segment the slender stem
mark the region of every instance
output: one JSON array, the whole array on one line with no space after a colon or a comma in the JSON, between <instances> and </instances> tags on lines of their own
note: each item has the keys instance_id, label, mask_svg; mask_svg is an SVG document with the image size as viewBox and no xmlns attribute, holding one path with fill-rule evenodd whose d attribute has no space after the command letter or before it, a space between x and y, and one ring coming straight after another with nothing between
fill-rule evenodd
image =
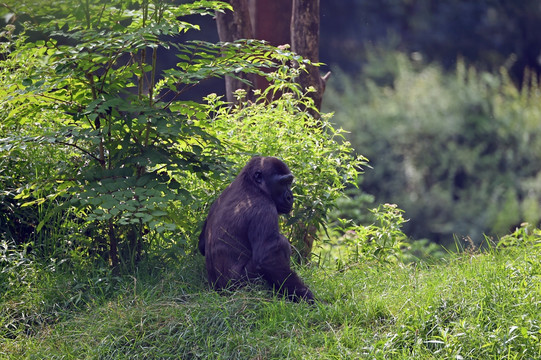
<instances>
[{"instance_id":1,"label":"slender stem","mask_svg":"<svg viewBox=\"0 0 541 360\"><path fill-rule=\"evenodd\" d=\"M119 270L118 265L119 265L117 245L117 239L115 234L114 227L112 219L108 219L108 226L109 248L109 254L111 265L113 272L113 274L118 275Z\"/></svg>"}]
</instances>

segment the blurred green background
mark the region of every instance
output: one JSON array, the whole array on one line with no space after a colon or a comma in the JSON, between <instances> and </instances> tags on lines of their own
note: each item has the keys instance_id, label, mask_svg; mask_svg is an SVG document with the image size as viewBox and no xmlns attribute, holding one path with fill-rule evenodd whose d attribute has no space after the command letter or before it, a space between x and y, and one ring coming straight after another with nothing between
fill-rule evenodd
<instances>
[{"instance_id":1,"label":"blurred green background","mask_svg":"<svg viewBox=\"0 0 541 360\"><path fill-rule=\"evenodd\" d=\"M457 239L470 238L476 243L482 242L485 235L498 238L525 221L538 225L540 218L539 206L541 197L541 100L538 82L541 60L541 3L537 1L489 0L472 1L462 0L439 1L433 0L321 1L321 59L334 72L324 97L324 111L335 113L333 121L350 132L348 138L358 152L368 157L372 168L367 168L359 191L351 191L352 197L342 205L341 217L362 217L363 193L373 194L375 203L397 203L405 212L407 234L416 239L424 238L447 245Z\"/></svg>"}]
</instances>

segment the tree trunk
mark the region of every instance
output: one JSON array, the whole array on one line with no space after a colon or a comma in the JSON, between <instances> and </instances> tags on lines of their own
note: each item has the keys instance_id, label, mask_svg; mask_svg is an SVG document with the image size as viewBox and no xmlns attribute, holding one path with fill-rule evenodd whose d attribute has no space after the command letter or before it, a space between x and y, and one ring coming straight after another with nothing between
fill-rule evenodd
<instances>
[{"instance_id":1,"label":"tree trunk","mask_svg":"<svg viewBox=\"0 0 541 360\"><path fill-rule=\"evenodd\" d=\"M315 63L319 62L319 0L293 0L292 14L291 19L291 41L292 51ZM318 67L310 65L305 69L309 72L302 72L297 80L298 84L305 90L312 86L317 91L310 94L314 101L315 106L319 111L321 108L322 98L325 87L325 81L328 76L321 78Z\"/></svg>"},{"instance_id":2,"label":"tree trunk","mask_svg":"<svg viewBox=\"0 0 541 360\"><path fill-rule=\"evenodd\" d=\"M292 4L292 0L249 0L252 25L254 38L267 41L271 46L278 46L287 44L291 45L291 31L290 31ZM256 89L266 89L269 85L267 79L261 76L256 76L254 85Z\"/></svg>"},{"instance_id":3,"label":"tree trunk","mask_svg":"<svg viewBox=\"0 0 541 360\"><path fill-rule=\"evenodd\" d=\"M291 33L291 50L314 63L319 62L319 29L320 27L319 0L293 0L290 29ZM309 64L306 68L307 72L302 71L296 81L305 92L309 87L313 87L316 91L308 94L313 100L317 111L310 111L312 116L319 119L322 102L323 93L325 89L325 82L330 74L325 75L322 79L320 75L318 67ZM310 258L314 239L316 238L317 227L300 222L297 225L297 231L303 241L299 243L302 260L306 260Z\"/></svg>"},{"instance_id":4,"label":"tree trunk","mask_svg":"<svg viewBox=\"0 0 541 360\"><path fill-rule=\"evenodd\" d=\"M267 41L274 46L290 44L293 51L305 58L315 63L319 62L319 0L226 0L234 8L234 12L217 13L216 17L219 39L224 42L253 38ZM320 110L326 81L329 75L320 76L318 68L314 66L308 66L308 72L303 72L297 80L304 90L312 86L317 91L310 94L317 109ZM228 102L235 102L233 92L238 89L244 89L248 91L248 99L254 100L250 97L249 86L239 80L226 76L226 97ZM260 76L250 76L238 74L252 82L254 89L266 89L269 84L265 78ZM320 114L311 114L318 117Z\"/></svg>"},{"instance_id":5,"label":"tree trunk","mask_svg":"<svg viewBox=\"0 0 541 360\"><path fill-rule=\"evenodd\" d=\"M232 42L241 39L249 39L254 38L250 17L250 13L248 4L248 0L226 0L234 9L234 12L226 11L225 13L217 12L216 15L217 28L220 41L225 42ZM241 81L232 77L227 76L225 79L226 91L226 98L228 102L236 102L232 93L238 89L242 89L246 90L249 96L249 86ZM240 73L239 77L251 80L253 84L253 79L249 79L248 75Z\"/></svg>"}]
</instances>

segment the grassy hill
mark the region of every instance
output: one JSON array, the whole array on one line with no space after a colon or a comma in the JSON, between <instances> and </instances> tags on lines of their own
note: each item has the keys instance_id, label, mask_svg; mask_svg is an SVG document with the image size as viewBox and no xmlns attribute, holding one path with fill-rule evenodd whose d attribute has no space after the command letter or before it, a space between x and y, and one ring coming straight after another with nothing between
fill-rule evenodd
<instances>
[{"instance_id":1,"label":"grassy hill","mask_svg":"<svg viewBox=\"0 0 541 360\"><path fill-rule=\"evenodd\" d=\"M175 269L148 268L135 277L114 278L98 273L82 275L51 272L25 264L26 279L19 279L19 290L6 293L0 302L0 358L13 359L159 359L342 359L365 358L388 359L541 359L541 235L522 229L506 239L509 245L482 251L470 249L434 265L418 264L411 265L370 263L354 264L340 271L317 266L299 270L320 300L315 306L293 303L274 298L262 284L242 290L220 295L208 289L204 281L202 258L186 260Z\"/></svg>"}]
</instances>

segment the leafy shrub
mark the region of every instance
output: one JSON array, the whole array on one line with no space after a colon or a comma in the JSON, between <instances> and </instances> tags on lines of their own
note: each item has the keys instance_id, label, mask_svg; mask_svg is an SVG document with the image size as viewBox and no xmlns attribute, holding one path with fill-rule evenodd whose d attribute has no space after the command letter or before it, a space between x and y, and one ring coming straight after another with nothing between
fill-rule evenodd
<instances>
[{"instance_id":1,"label":"leafy shrub","mask_svg":"<svg viewBox=\"0 0 541 360\"><path fill-rule=\"evenodd\" d=\"M232 165L228 171L230 176L219 178L215 183L206 181L200 187L205 188L211 199L218 195L253 155L274 156L281 158L290 168L296 178L292 189L295 196L294 208L284 225L288 227L289 237L302 256L308 256L316 229L326 227L329 210L333 209L337 200L343 193L347 186L352 186L356 183L360 168L364 161L362 156L354 156L349 143L344 141L343 131L335 129L329 121L329 116L323 115L321 119L316 119L305 110L314 107L310 98L301 93L297 84L287 82L278 82L259 95L259 99L252 104L241 101L239 105L232 107L225 106L220 97L214 94L208 96L207 112L214 115L208 121L202 120L199 124L207 131L215 136L224 146L225 153L219 155ZM280 90L281 98L268 102L268 94ZM242 99L245 94L241 91L236 94Z\"/></svg>"},{"instance_id":2,"label":"leafy shrub","mask_svg":"<svg viewBox=\"0 0 541 360\"><path fill-rule=\"evenodd\" d=\"M366 73L354 80L338 73L327 89L325 106L336 113L335 118L338 124L350 131L348 138L356 149L368 157L373 168L364 175L361 189L375 196L376 203L393 202L405 211L405 217L412 219L403 227L409 235L419 239L426 238L447 244L453 241L454 235L469 236L478 242L483 233L493 236L502 236L525 220L537 225L540 219L541 175L539 168L541 149L541 101L537 78L533 73L527 76L520 88L513 84L503 68L499 74L481 73L459 62L455 74L446 74L436 65L424 65L398 53L382 55L393 59L379 61L388 65L385 69L389 75L378 74L377 79L386 79L386 85L381 85ZM378 66L373 63L369 68Z\"/></svg>"},{"instance_id":3,"label":"leafy shrub","mask_svg":"<svg viewBox=\"0 0 541 360\"><path fill-rule=\"evenodd\" d=\"M198 207L198 201L189 190L194 179L219 174L222 170L221 146L217 138L195 123L207 117L206 108L194 102L181 100L183 93L209 77L235 76L239 71L263 74L272 82L272 75L262 71L286 60L301 60L289 52L279 51L261 42L245 40L234 43L214 44L199 41L178 43L171 36L198 28L180 19L184 16L195 14L207 15L230 7L225 2L201 1L175 6L160 1L137 3L88 1L74 12L69 2L58 2L50 6L30 3L14 8L31 14L39 23L27 22L23 32L18 34L12 26L4 35L10 40L2 49L1 84L3 138L0 144L4 156L9 157L30 143L40 147L52 145L64 149L64 157L55 172L42 181L20 184L16 200L25 202L25 206L37 206L56 200L60 205L53 206L36 227L37 232L54 217L75 214L75 219L88 241L79 243L84 247L90 245L93 252L108 260L114 269L133 266L155 239L167 247L180 226L185 225L175 208ZM159 49L175 49L179 61L174 67L157 74ZM23 150L18 156L29 156Z\"/></svg>"},{"instance_id":4,"label":"leafy shrub","mask_svg":"<svg viewBox=\"0 0 541 360\"><path fill-rule=\"evenodd\" d=\"M541 229L532 227L529 223L524 223L510 234L503 236L498 244L498 248L510 247L515 246L513 247L528 246L541 247Z\"/></svg>"},{"instance_id":5,"label":"leafy shrub","mask_svg":"<svg viewBox=\"0 0 541 360\"><path fill-rule=\"evenodd\" d=\"M27 176L9 184L11 199L17 202L15 211L24 216L23 210L46 205L33 227L37 233L53 221L63 230L51 238L53 243L61 239L68 247L57 246L53 251L70 253L71 261L82 264L88 259L106 261L115 269L131 269L146 252L174 258L192 249L208 203L227 185L249 157L258 154L278 156L288 163L297 177L295 210L286 225L295 224L289 237L299 239L300 251L306 251L303 241L311 241L315 228L325 224L327 213L348 183L354 184L364 158L352 156L350 146L343 142L342 132L334 129L325 116L318 121L308 114L314 105L293 81L303 68L303 59L285 49L277 49L264 43L250 40L216 44L197 41L178 43L170 36L197 28L179 19L190 14L213 14L230 6L224 3L202 1L176 6L160 2L130 3L115 1L105 4L91 1L73 13L64 1L43 8L21 5L23 10L41 15L39 23L28 23L22 34L11 29L6 35L10 45L3 47L0 96L4 107L1 146L3 160L15 156L25 159L28 144L41 155L36 167L45 166L45 146L60 149L52 158L57 167L36 181ZM255 95L261 97L254 103L226 104L214 95L208 96L206 105L181 99L186 91L209 77L237 76L240 71L264 75L273 85ZM175 49L179 62L158 76L159 49ZM282 96L269 102L271 92ZM300 66L291 68L292 60ZM30 38L37 33L40 40Z\"/></svg>"}]
</instances>

